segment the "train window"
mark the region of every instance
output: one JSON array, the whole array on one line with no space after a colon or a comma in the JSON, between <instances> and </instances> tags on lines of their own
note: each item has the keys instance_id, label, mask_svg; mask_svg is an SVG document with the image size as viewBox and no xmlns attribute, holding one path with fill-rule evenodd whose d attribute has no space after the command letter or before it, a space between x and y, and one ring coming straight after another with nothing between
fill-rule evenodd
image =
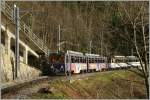
<instances>
[{"instance_id":1,"label":"train window","mask_svg":"<svg viewBox=\"0 0 150 100\"><path fill-rule=\"evenodd\" d=\"M92 57L92 63L94 63L94 59Z\"/></svg>"},{"instance_id":2,"label":"train window","mask_svg":"<svg viewBox=\"0 0 150 100\"><path fill-rule=\"evenodd\" d=\"M79 58L81 59L81 63L83 63L83 57Z\"/></svg>"},{"instance_id":3,"label":"train window","mask_svg":"<svg viewBox=\"0 0 150 100\"><path fill-rule=\"evenodd\" d=\"M116 59L116 63L120 63L122 61L120 59Z\"/></svg>"},{"instance_id":4,"label":"train window","mask_svg":"<svg viewBox=\"0 0 150 100\"><path fill-rule=\"evenodd\" d=\"M74 62L74 58L72 56L71 61L73 64Z\"/></svg>"},{"instance_id":5,"label":"train window","mask_svg":"<svg viewBox=\"0 0 150 100\"><path fill-rule=\"evenodd\" d=\"M90 58L90 63L92 63L92 58Z\"/></svg>"},{"instance_id":6,"label":"train window","mask_svg":"<svg viewBox=\"0 0 150 100\"><path fill-rule=\"evenodd\" d=\"M119 60L117 59L114 61L117 63L119 63Z\"/></svg>"},{"instance_id":7,"label":"train window","mask_svg":"<svg viewBox=\"0 0 150 100\"><path fill-rule=\"evenodd\" d=\"M78 61L78 58L76 56L75 58L75 63L79 62Z\"/></svg>"},{"instance_id":8,"label":"train window","mask_svg":"<svg viewBox=\"0 0 150 100\"><path fill-rule=\"evenodd\" d=\"M97 63L99 63L99 58L97 58Z\"/></svg>"},{"instance_id":9,"label":"train window","mask_svg":"<svg viewBox=\"0 0 150 100\"><path fill-rule=\"evenodd\" d=\"M102 63L104 63L104 59L102 59Z\"/></svg>"},{"instance_id":10,"label":"train window","mask_svg":"<svg viewBox=\"0 0 150 100\"><path fill-rule=\"evenodd\" d=\"M138 62L138 58L137 57L136 62Z\"/></svg>"},{"instance_id":11,"label":"train window","mask_svg":"<svg viewBox=\"0 0 150 100\"><path fill-rule=\"evenodd\" d=\"M82 63L82 59L83 58L79 57L79 63Z\"/></svg>"},{"instance_id":12,"label":"train window","mask_svg":"<svg viewBox=\"0 0 150 100\"><path fill-rule=\"evenodd\" d=\"M123 59L119 59L119 63L123 62Z\"/></svg>"},{"instance_id":13,"label":"train window","mask_svg":"<svg viewBox=\"0 0 150 100\"><path fill-rule=\"evenodd\" d=\"M81 63L82 60L79 56L78 59L79 57L79 62L77 63Z\"/></svg>"},{"instance_id":14,"label":"train window","mask_svg":"<svg viewBox=\"0 0 150 100\"><path fill-rule=\"evenodd\" d=\"M96 63L96 58L94 58L94 63Z\"/></svg>"},{"instance_id":15,"label":"train window","mask_svg":"<svg viewBox=\"0 0 150 100\"><path fill-rule=\"evenodd\" d=\"M92 63L95 63L95 59L93 57L92 59Z\"/></svg>"},{"instance_id":16,"label":"train window","mask_svg":"<svg viewBox=\"0 0 150 100\"><path fill-rule=\"evenodd\" d=\"M86 63L86 58L84 58L84 63Z\"/></svg>"},{"instance_id":17,"label":"train window","mask_svg":"<svg viewBox=\"0 0 150 100\"><path fill-rule=\"evenodd\" d=\"M81 56L80 60L81 58L81 63L83 63L83 58Z\"/></svg>"},{"instance_id":18,"label":"train window","mask_svg":"<svg viewBox=\"0 0 150 100\"><path fill-rule=\"evenodd\" d=\"M80 57L76 58L78 59L78 63L80 63Z\"/></svg>"},{"instance_id":19,"label":"train window","mask_svg":"<svg viewBox=\"0 0 150 100\"><path fill-rule=\"evenodd\" d=\"M101 57L99 60L100 64L102 61Z\"/></svg>"},{"instance_id":20,"label":"train window","mask_svg":"<svg viewBox=\"0 0 150 100\"><path fill-rule=\"evenodd\" d=\"M91 58L91 63L93 63L93 58Z\"/></svg>"},{"instance_id":21,"label":"train window","mask_svg":"<svg viewBox=\"0 0 150 100\"><path fill-rule=\"evenodd\" d=\"M97 59L96 57L95 62L98 63L98 58Z\"/></svg>"},{"instance_id":22,"label":"train window","mask_svg":"<svg viewBox=\"0 0 150 100\"><path fill-rule=\"evenodd\" d=\"M90 58L88 58L88 62L90 63Z\"/></svg>"},{"instance_id":23,"label":"train window","mask_svg":"<svg viewBox=\"0 0 150 100\"><path fill-rule=\"evenodd\" d=\"M135 57L134 61L137 62L137 59Z\"/></svg>"},{"instance_id":24,"label":"train window","mask_svg":"<svg viewBox=\"0 0 150 100\"><path fill-rule=\"evenodd\" d=\"M105 63L105 58L103 58L103 63Z\"/></svg>"},{"instance_id":25,"label":"train window","mask_svg":"<svg viewBox=\"0 0 150 100\"><path fill-rule=\"evenodd\" d=\"M102 58L100 58L100 63L102 63Z\"/></svg>"},{"instance_id":26,"label":"train window","mask_svg":"<svg viewBox=\"0 0 150 100\"><path fill-rule=\"evenodd\" d=\"M77 58L75 56L74 58L74 62L72 63L76 63L77 62Z\"/></svg>"},{"instance_id":27,"label":"train window","mask_svg":"<svg viewBox=\"0 0 150 100\"><path fill-rule=\"evenodd\" d=\"M92 63L92 59L90 57L89 62Z\"/></svg>"},{"instance_id":28,"label":"train window","mask_svg":"<svg viewBox=\"0 0 150 100\"><path fill-rule=\"evenodd\" d=\"M92 59L90 58L89 57L89 62L92 63Z\"/></svg>"},{"instance_id":29,"label":"train window","mask_svg":"<svg viewBox=\"0 0 150 100\"><path fill-rule=\"evenodd\" d=\"M130 60L129 58L129 62L132 62L131 58Z\"/></svg>"},{"instance_id":30,"label":"train window","mask_svg":"<svg viewBox=\"0 0 150 100\"><path fill-rule=\"evenodd\" d=\"M100 58L100 63L102 63L102 58Z\"/></svg>"},{"instance_id":31,"label":"train window","mask_svg":"<svg viewBox=\"0 0 150 100\"><path fill-rule=\"evenodd\" d=\"M76 57L76 63L79 63L79 59L80 61L79 57Z\"/></svg>"},{"instance_id":32,"label":"train window","mask_svg":"<svg viewBox=\"0 0 150 100\"><path fill-rule=\"evenodd\" d=\"M97 58L97 64L99 62L99 58Z\"/></svg>"},{"instance_id":33,"label":"train window","mask_svg":"<svg viewBox=\"0 0 150 100\"><path fill-rule=\"evenodd\" d=\"M128 62L128 59L126 57L125 62Z\"/></svg>"},{"instance_id":34,"label":"train window","mask_svg":"<svg viewBox=\"0 0 150 100\"><path fill-rule=\"evenodd\" d=\"M82 57L82 63L86 62L84 61L84 57Z\"/></svg>"},{"instance_id":35,"label":"train window","mask_svg":"<svg viewBox=\"0 0 150 100\"><path fill-rule=\"evenodd\" d=\"M92 63L94 63L94 58L92 58Z\"/></svg>"},{"instance_id":36,"label":"train window","mask_svg":"<svg viewBox=\"0 0 150 100\"><path fill-rule=\"evenodd\" d=\"M82 57L82 63L84 63L84 57Z\"/></svg>"},{"instance_id":37,"label":"train window","mask_svg":"<svg viewBox=\"0 0 150 100\"><path fill-rule=\"evenodd\" d=\"M97 62L99 63L99 58L97 58Z\"/></svg>"},{"instance_id":38,"label":"train window","mask_svg":"<svg viewBox=\"0 0 150 100\"><path fill-rule=\"evenodd\" d=\"M74 62L72 63L76 63L77 62L77 58L75 56L74 58Z\"/></svg>"},{"instance_id":39,"label":"train window","mask_svg":"<svg viewBox=\"0 0 150 100\"><path fill-rule=\"evenodd\" d=\"M124 62L125 61L123 57L121 60L121 62Z\"/></svg>"},{"instance_id":40,"label":"train window","mask_svg":"<svg viewBox=\"0 0 150 100\"><path fill-rule=\"evenodd\" d=\"M90 58L89 62L92 63L92 59Z\"/></svg>"}]
</instances>

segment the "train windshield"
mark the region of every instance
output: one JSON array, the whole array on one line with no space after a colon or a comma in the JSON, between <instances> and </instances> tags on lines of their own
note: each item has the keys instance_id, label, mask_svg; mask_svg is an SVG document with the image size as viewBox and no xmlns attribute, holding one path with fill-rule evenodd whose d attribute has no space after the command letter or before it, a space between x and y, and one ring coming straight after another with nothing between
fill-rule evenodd
<instances>
[{"instance_id":1,"label":"train windshield","mask_svg":"<svg viewBox=\"0 0 150 100\"><path fill-rule=\"evenodd\" d=\"M49 55L49 59L50 63L64 63L64 59L65 55L64 53L59 53L55 52L57 53L52 53Z\"/></svg>"}]
</instances>

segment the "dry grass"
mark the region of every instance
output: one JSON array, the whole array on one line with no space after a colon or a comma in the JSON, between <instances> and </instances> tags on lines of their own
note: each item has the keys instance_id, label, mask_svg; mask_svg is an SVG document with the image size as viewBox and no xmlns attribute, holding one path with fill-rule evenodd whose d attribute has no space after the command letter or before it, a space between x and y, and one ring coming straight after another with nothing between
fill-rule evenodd
<instances>
[{"instance_id":1,"label":"dry grass","mask_svg":"<svg viewBox=\"0 0 150 100\"><path fill-rule=\"evenodd\" d=\"M51 93L38 93L33 95L32 97L35 98L68 98L85 99L89 99L93 98L98 99L130 99L132 98L137 99L142 98L146 98L146 90L143 77L142 77L134 72L127 70L118 70L116 71L104 72L96 74L97 75L91 76L87 79L78 80L74 81L71 85L68 81L64 82L62 81L58 81L51 83L50 82L50 87L54 87L57 91L54 91L56 92L49 94ZM134 69L132 69L135 71L138 71Z\"/></svg>"}]
</instances>

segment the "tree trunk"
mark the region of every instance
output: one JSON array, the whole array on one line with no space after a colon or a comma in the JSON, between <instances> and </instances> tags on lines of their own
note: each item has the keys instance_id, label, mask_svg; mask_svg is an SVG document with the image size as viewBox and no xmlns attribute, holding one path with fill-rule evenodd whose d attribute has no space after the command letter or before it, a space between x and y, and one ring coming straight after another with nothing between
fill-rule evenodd
<instances>
[{"instance_id":1,"label":"tree trunk","mask_svg":"<svg viewBox=\"0 0 150 100\"><path fill-rule=\"evenodd\" d=\"M147 98L149 98L149 82L148 78L145 78L145 82L147 94Z\"/></svg>"}]
</instances>

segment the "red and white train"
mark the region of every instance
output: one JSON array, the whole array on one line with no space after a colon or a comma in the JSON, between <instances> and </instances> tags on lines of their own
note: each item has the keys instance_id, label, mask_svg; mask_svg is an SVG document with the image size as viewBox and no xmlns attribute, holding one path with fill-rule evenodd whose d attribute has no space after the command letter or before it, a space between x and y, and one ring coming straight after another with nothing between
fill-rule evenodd
<instances>
[{"instance_id":1,"label":"red and white train","mask_svg":"<svg viewBox=\"0 0 150 100\"><path fill-rule=\"evenodd\" d=\"M50 65L54 67L55 68L55 72L63 71L67 72L76 73L74 74L85 72L91 72L102 71L112 69L119 69L133 67L139 67L140 65L140 63L137 57L133 56L115 56L110 58L110 57L101 56L96 54L90 54L86 53L84 54L80 52L70 51L70 50L66 52L68 53L63 53L63 55L62 56L55 54L51 54L50 59L59 59L61 60L54 63L55 62L50 61L51 63ZM65 68L64 69L64 70L61 69Z\"/></svg>"}]
</instances>

